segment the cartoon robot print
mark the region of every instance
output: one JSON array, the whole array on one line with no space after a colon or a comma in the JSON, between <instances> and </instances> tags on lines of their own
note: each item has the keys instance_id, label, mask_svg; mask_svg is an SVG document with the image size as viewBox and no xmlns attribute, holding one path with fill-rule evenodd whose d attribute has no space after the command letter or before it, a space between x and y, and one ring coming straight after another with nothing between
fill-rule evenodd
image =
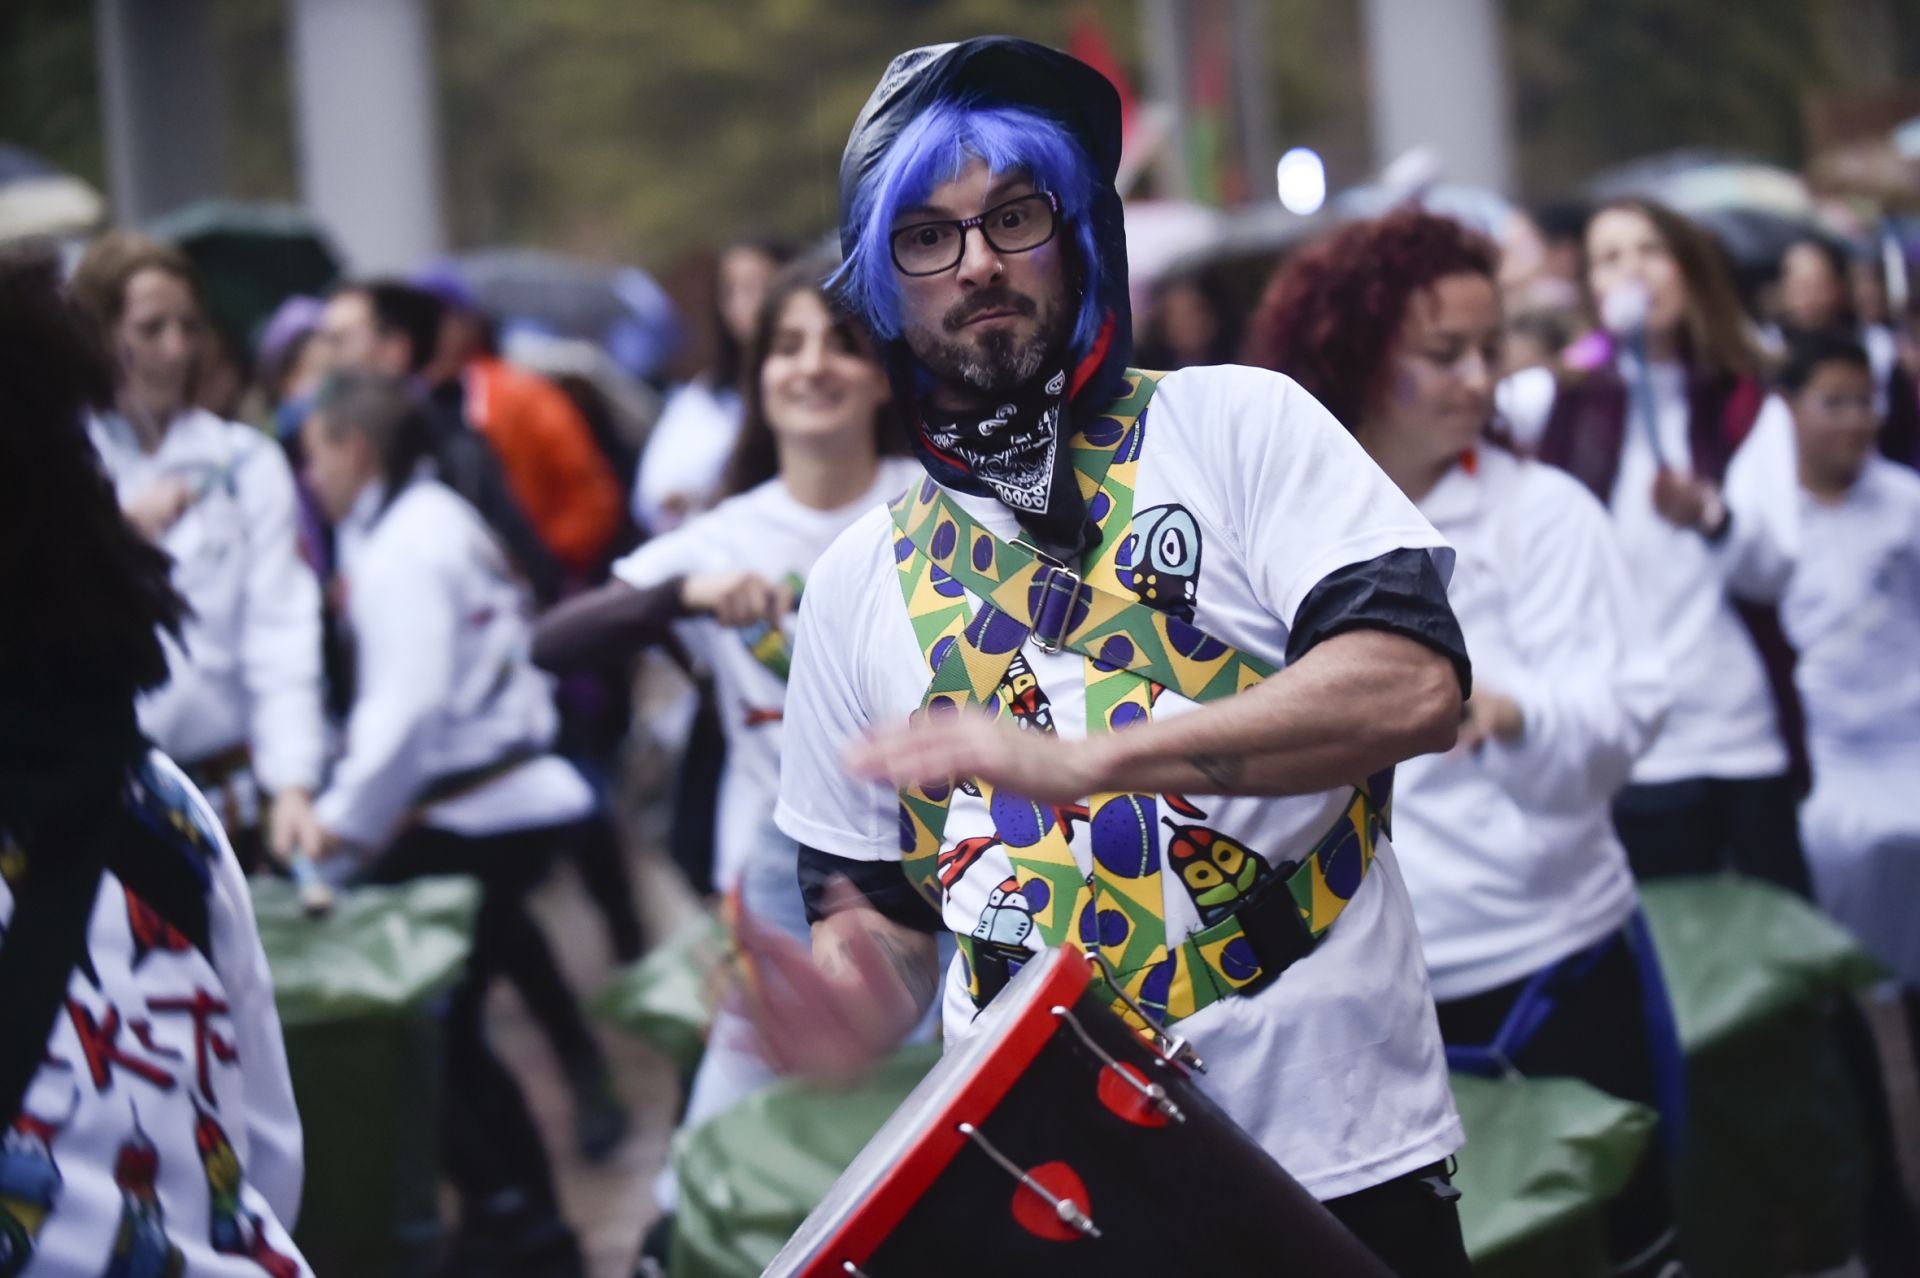
<instances>
[{"instance_id":1,"label":"cartoon robot print","mask_svg":"<svg viewBox=\"0 0 1920 1278\"><path fill-rule=\"evenodd\" d=\"M1116 555L1116 573L1121 583L1145 604L1189 622L1193 620L1201 561L1201 539L1197 522L1187 508L1173 503L1145 508L1134 514L1129 533Z\"/></svg>"},{"instance_id":2,"label":"cartoon robot print","mask_svg":"<svg viewBox=\"0 0 1920 1278\"><path fill-rule=\"evenodd\" d=\"M122 1209L109 1261L100 1278L180 1278L185 1268L184 1256L165 1232L164 1212L158 1197L159 1151L139 1126L136 1115L134 1135L120 1146L114 1165L114 1180L122 1195Z\"/></svg>"},{"instance_id":3,"label":"cartoon robot print","mask_svg":"<svg viewBox=\"0 0 1920 1278\"><path fill-rule=\"evenodd\" d=\"M1010 875L992 889L979 921L972 934L973 939L1015 948L1022 947L1034 929L1036 907L1014 875Z\"/></svg>"},{"instance_id":4,"label":"cartoon robot print","mask_svg":"<svg viewBox=\"0 0 1920 1278\"><path fill-rule=\"evenodd\" d=\"M299 1278L300 1268L292 1258L275 1250L268 1241L261 1216L248 1211L242 1201L243 1173L230 1139L214 1116L195 1104L195 1142L209 1189L209 1239L216 1253L245 1256L256 1263L272 1278Z\"/></svg>"}]
</instances>

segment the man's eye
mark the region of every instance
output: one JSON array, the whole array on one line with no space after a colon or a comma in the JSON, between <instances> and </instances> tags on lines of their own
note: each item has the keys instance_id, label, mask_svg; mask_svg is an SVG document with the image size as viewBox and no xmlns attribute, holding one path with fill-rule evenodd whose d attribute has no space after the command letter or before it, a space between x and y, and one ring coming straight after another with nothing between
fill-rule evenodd
<instances>
[{"instance_id":1,"label":"man's eye","mask_svg":"<svg viewBox=\"0 0 1920 1278\"><path fill-rule=\"evenodd\" d=\"M1010 209L1005 211L1000 215L999 222L1004 229L1017 229L1027 221L1029 216L1024 209Z\"/></svg>"},{"instance_id":2,"label":"man's eye","mask_svg":"<svg viewBox=\"0 0 1920 1278\"><path fill-rule=\"evenodd\" d=\"M935 226L925 226L916 231L913 237L914 242L921 247L933 247L938 245L944 237L943 228Z\"/></svg>"}]
</instances>

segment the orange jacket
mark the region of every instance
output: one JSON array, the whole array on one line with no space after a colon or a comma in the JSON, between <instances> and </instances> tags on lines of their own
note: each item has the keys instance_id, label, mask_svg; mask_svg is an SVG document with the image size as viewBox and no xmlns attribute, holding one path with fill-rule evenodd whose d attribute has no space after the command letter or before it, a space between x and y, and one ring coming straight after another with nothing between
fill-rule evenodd
<instances>
[{"instance_id":1,"label":"orange jacket","mask_svg":"<svg viewBox=\"0 0 1920 1278\"><path fill-rule=\"evenodd\" d=\"M469 423L483 434L499 458L513 494L541 539L570 569L583 570L592 566L616 533L624 505L617 479L595 443L588 425L565 393L547 379L490 356L471 360L465 371L466 412Z\"/></svg>"}]
</instances>

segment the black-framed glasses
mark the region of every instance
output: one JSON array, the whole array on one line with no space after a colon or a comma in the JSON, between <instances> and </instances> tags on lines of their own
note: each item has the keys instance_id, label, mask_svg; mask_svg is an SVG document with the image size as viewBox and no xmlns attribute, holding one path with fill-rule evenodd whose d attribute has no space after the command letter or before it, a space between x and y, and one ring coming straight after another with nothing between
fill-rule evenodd
<instances>
[{"instance_id":1,"label":"black-framed glasses","mask_svg":"<svg viewBox=\"0 0 1920 1278\"><path fill-rule=\"evenodd\" d=\"M937 274L956 267L964 256L966 232L977 228L996 253L1011 254L1028 252L1048 242L1056 233L1060 210L1057 196L1050 192L1038 192L1008 200L972 218L920 222L896 229L889 237L895 266L904 274L915 277Z\"/></svg>"}]
</instances>

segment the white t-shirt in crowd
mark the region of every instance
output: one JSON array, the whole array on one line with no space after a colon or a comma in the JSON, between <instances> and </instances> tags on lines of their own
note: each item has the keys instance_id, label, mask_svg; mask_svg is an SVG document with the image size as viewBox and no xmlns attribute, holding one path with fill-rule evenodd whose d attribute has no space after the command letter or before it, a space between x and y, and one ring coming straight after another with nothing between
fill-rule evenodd
<instances>
[{"instance_id":1,"label":"white t-shirt in crowd","mask_svg":"<svg viewBox=\"0 0 1920 1278\"><path fill-rule=\"evenodd\" d=\"M1733 606L1734 596L1761 601L1776 600L1791 573L1797 537L1797 478L1791 416L1783 401L1770 396L1727 470L1722 492L1733 523L1718 543L1668 522L1653 506L1652 492L1659 464L1639 409L1630 405L1619 464L1609 505L1631 578L1668 662L1675 699L1658 738L1633 768L1634 783L1662 783L1697 777L1752 778L1783 774L1789 761L1762 659ZM1648 370L1661 457L1675 470L1693 471L1685 372L1678 364L1655 365ZM1538 441L1556 396L1553 374L1539 369L1516 375L1502 386L1501 407L1517 437L1526 446Z\"/></svg>"},{"instance_id":2,"label":"white t-shirt in crowd","mask_svg":"<svg viewBox=\"0 0 1920 1278\"><path fill-rule=\"evenodd\" d=\"M1452 557L1443 540L1324 409L1287 377L1249 368L1217 367L1176 371L1161 382L1146 414L1132 527L1184 533L1151 540L1158 585L1194 598L1195 623L1209 634L1278 665L1283 661L1290 624L1307 593L1331 572L1404 547L1431 551L1444 578ZM1200 1084L1314 1195L1327 1199L1360 1190L1442 1158L1462 1143L1415 928L1394 852L1383 838L1372 872L1318 949L1254 995L1221 1000L1178 1023L1209 1066ZM777 821L789 837L852 860L896 861L901 857L897 796L885 786L849 778L839 764L846 744L870 726L900 724L919 706L930 676L900 595L891 519L883 509L863 517L818 561L801 609ZM1343 789L1286 798L1183 796L1205 813L1199 821L1255 850L1270 863L1299 859L1337 818L1349 793ZM947 891L943 921L956 934L1012 935L1001 916L1035 902L996 891L1013 871L1003 849L993 846ZM1022 648L1064 738L1084 736L1084 659L1075 653L1044 655L1030 641ZM975 1015L957 960L950 965L944 1003L947 1041L965 1038ZM952 805L945 845L996 831L981 801L961 793ZM1197 929L1198 914L1174 874L1164 875L1164 903L1170 940ZM1019 532L1011 511L994 501L955 493L971 516L1005 540ZM1074 821L1071 846L1083 871L1092 868L1087 824ZM1168 718L1195 708L1169 691L1154 712Z\"/></svg>"},{"instance_id":3,"label":"white t-shirt in crowd","mask_svg":"<svg viewBox=\"0 0 1920 1278\"><path fill-rule=\"evenodd\" d=\"M340 564L356 655L357 695L347 724L345 748L326 791L316 802L316 814L325 827L366 851L384 848L432 782L524 754L527 761L469 792L428 805L419 815L423 823L474 837L565 823L585 817L595 805L591 789L569 762L544 753L558 731L550 678L530 664L530 601L496 540L471 505L422 469L382 512L384 484L368 485L338 529Z\"/></svg>"},{"instance_id":4,"label":"white t-shirt in crowd","mask_svg":"<svg viewBox=\"0 0 1920 1278\"><path fill-rule=\"evenodd\" d=\"M76 1275L182 1273L209 1278L255 1278L278 1272L305 1278L311 1273L287 1233L296 1220L302 1184L302 1139L268 971L243 874L209 806L167 757L154 751L142 773L142 784L160 799L154 815L195 833L198 871L207 875L208 952L204 954L108 872L102 876L87 926L86 967L74 970L46 1041L46 1057L24 1094L22 1111L0 1134L0 1162L9 1237L25 1254L0 1246L9 1273ZM0 874L0 934L12 920L16 897Z\"/></svg>"},{"instance_id":5,"label":"white t-shirt in crowd","mask_svg":"<svg viewBox=\"0 0 1920 1278\"><path fill-rule=\"evenodd\" d=\"M168 683L142 697L138 711L143 732L162 749L189 767L240 745L251 746L253 772L269 792L290 786L313 789L319 781L325 746L321 700L321 608L318 581L298 552L295 523L296 501L291 471L276 442L252 428L195 408L175 418L152 454L143 450L131 425L117 413L93 419L90 434L123 506L162 479L182 480L195 495L189 508L161 535L160 544L174 560L171 580L190 606L179 639L162 632L170 669Z\"/></svg>"},{"instance_id":6,"label":"white t-shirt in crowd","mask_svg":"<svg viewBox=\"0 0 1920 1278\"><path fill-rule=\"evenodd\" d=\"M1814 788L1802 808L1802 834L1818 898L1908 983L1920 985L1920 928L1914 921L1914 902L1920 895L1920 669L1912 654L1920 628L1920 476L1875 455L1840 503L1827 505L1803 494L1801 562L1781 602L1782 623L1798 655L1796 678L1807 720Z\"/></svg>"},{"instance_id":7,"label":"white t-shirt in crowd","mask_svg":"<svg viewBox=\"0 0 1920 1278\"><path fill-rule=\"evenodd\" d=\"M696 380L676 388L668 396L646 444L637 469L631 507L637 525L656 536L669 532L712 503L743 421L740 394L730 387L715 388Z\"/></svg>"},{"instance_id":8,"label":"white t-shirt in crowd","mask_svg":"<svg viewBox=\"0 0 1920 1278\"><path fill-rule=\"evenodd\" d=\"M1625 922L1638 902L1633 877L1610 818L1610 802L1653 737L1671 699L1664 656L1643 617L1605 510L1572 476L1495 448L1481 448L1445 476L1418 507L1456 551L1448 595L1467 642L1477 693L1499 692L1517 701L1526 724L1522 739L1414 758L1397 770L1393 828L1437 999L1458 999L1498 988L1597 942Z\"/></svg>"},{"instance_id":9,"label":"white t-shirt in crowd","mask_svg":"<svg viewBox=\"0 0 1920 1278\"><path fill-rule=\"evenodd\" d=\"M682 576L746 570L776 582L790 579L804 584L821 553L860 515L887 502L925 475L918 462L908 458L883 458L868 489L855 500L833 510L817 510L797 501L778 477L723 502L670 533L651 540L613 566L614 575L632 587L645 589ZM788 685L751 653L741 633L707 617L688 617L676 623L675 630L687 648L713 675L727 747L716 821L715 887L725 892L737 882L757 847L777 848L790 868L795 847L773 824L773 808L779 792L782 722Z\"/></svg>"}]
</instances>

